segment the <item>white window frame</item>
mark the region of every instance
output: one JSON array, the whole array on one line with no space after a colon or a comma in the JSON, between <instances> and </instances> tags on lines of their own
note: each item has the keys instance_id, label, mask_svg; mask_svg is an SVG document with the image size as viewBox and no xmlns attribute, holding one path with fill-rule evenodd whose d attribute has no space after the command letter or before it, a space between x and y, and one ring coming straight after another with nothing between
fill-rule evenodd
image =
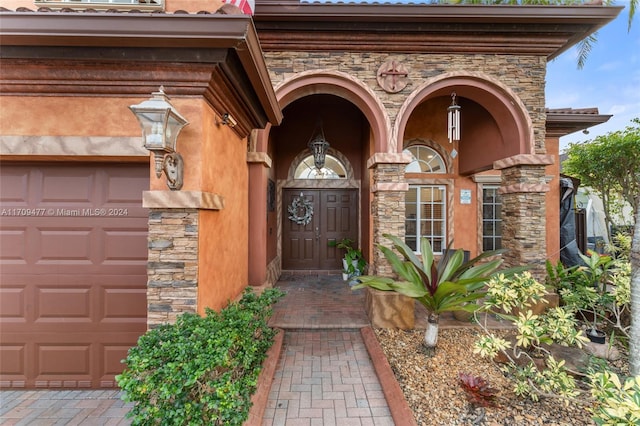
<instances>
[{"instance_id":1,"label":"white window frame","mask_svg":"<svg viewBox=\"0 0 640 426\"><path fill-rule=\"evenodd\" d=\"M481 222L481 226L480 230L481 238L481 247L482 251L486 251L498 249L502 247L502 216L496 217L495 212L495 207L499 203L485 203L484 198L485 190L492 190L496 191L496 196L500 185L483 184L481 188L481 216L480 214ZM494 213L493 218L486 219L484 214L485 206L491 204L493 213ZM486 235L484 226L486 222L492 222L493 226L492 227L494 231L492 235ZM492 242L492 248L485 248L485 238L490 238ZM496 248L496 240L498 236L500 241L500 246ZM495 232L498 228L500 230L499 235ZM500 206L503 204L500 201Z\"/></svg>"},{"instance_id":2,"label":"white window frame","mask_svg":"<svg viewBox=\"0 0 640 426\"><path fill-rule=\"evenodd\" d=\"M423 237L427 237L433 248L435 238L441 238L441 250L434 250L434 254L442 254L447 246L448 198L447 185L435 184L415 184L409 185L409 191L416 190L416 206L415 233L410 234L406 232L409 227L408 219L406 216L406 207L407 203L405 200L405 243L408 235L416 239L416 246L415 253L420 254L420 242ZM441 234L432 233L431 235L422 235L422 222L425 220L431 222L433 230L433 223L437 219L431 218L426 219L422 218L420 206L428 203L422 203L421 196L421 188L427 188L438 189L441 191L442 203L430 203L433 205L441 204L443 216L438 221L442 222Z\"/></svg>"}]
</instances>

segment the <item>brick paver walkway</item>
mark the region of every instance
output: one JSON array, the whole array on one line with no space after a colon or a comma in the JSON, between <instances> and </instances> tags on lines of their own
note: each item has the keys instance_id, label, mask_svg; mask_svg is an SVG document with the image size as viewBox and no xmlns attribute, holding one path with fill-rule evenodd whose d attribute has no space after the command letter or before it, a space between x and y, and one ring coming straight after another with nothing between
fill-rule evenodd
<instances>
[{"instance_id":1,"label":"brick paver walkway","mask_svg":"<svg viewBox=\"0 0 640 426\"><path fill-rule=\"evenodd\" d=\"M287 331L279 366L276 372L262 426L283 425L343 425L347 426L364 425L394 425L392 418L375 372L359 331L347 331L326 330L322 331Z\"/></svg>"},{"instance_id":2,"label":"brick paver walkway","mask_svg":"<svg viewBox=\"0 0 640 426\"><path fill-rule=\"evenodd\" d=\"M85 425L89 426L112 425L128 425L132 422L125 419L125 415L131 409L132 404L124 403L120 397L120 391L114 390L81 391L77 390L36 390L32 391L0 391L0 424L4 426L17 425L41 426L48 425Z\"/></svg>"}]
</instances>

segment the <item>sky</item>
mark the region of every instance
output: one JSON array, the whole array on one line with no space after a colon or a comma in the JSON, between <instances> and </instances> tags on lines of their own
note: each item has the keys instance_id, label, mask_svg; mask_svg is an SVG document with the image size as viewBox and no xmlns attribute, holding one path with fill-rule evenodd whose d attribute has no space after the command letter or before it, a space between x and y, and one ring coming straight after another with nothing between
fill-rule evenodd
<instances>
[{"instance_id":1,"label":"sky","mask_svg":"<svg viewBox=\"0 0 640 426\"><path fill-rule=\"evenodd\" d=\"M640 117L640 9L635 12L630 33L627 31L629 2L617 0L615 5L625 6L616 19L598 31L597 40L582 70L577 68L577 49L573 48L567 51L548 64L546 83L546 107L551 108L598 108L600 114L613 114L608 122L589 128L589 135L578 132L560 138L561 151L571 143L583 142L613 131L622 130L631 124L631 118Z\"/></svg>"}]
</instances>

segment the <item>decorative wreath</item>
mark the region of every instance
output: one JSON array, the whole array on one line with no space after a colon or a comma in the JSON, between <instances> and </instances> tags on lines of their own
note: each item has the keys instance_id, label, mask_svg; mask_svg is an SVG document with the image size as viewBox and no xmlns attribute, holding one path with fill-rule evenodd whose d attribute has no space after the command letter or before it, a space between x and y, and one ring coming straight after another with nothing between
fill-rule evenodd
<instances>
[{"instance_id":1,"label":"decorative wreath","mask_svg":"<svg viewBox=\"0 0 640 426\"><path fill-rule=\"evenodd\" d=\"M306 225L310 223L312 219L313 213L313 205L311 201L307 200L302 196L295 197L290 206L288 207L289 219L299 225Z\"/></svg>"}]
</instances>

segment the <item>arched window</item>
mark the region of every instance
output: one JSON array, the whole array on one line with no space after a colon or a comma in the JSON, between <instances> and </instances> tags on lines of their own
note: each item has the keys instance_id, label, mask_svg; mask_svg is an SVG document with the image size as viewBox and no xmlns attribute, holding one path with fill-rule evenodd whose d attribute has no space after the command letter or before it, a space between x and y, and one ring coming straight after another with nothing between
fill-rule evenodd
<instances>
[{"instance_id":1,"label":"arched window","mask_svg":"<svg viewBox=\"0 0 640 426\"><path fill-rule=\"evenodd\" d=\"M409 185L405 198L405 243L416 252L420 254L420 241L423 237L428 239L435 253L442 253L446 246L447 224L447 190L446 185L434 184L432 178L420 178L417 183ZM405 173L443 174L447 173L446 165L441 155L434 149L425 145L411 145L403 151L412 156L412 162L405 167Z\"/></svg>"},{"instance_id":2,"label":"arched window","mask_svg":"<svg viewBox=\"0 0 640 426\"><path fill-rule=\"evenodd\" d=\"M314 159L312 155L305 157L298 165L295 170L294 175L294 179L346 179L347 175L346 168L340 160L334 156L327 154L325 158L325 166L320 170L315 167L314 163Z\"/></svg>"},{"instance_id":3,"label":"arched window","mask_svg":"<svg viewBox=\"0 0 640 426\"><path fill-rule=\"evenodd\" d=\"M431 148L423 145L414 145L405 149L404 153L411 155L413 161L406 166L405 172L410 173L445 173L447 172L445 163L441 155Z\"/></svg>"}]
</instances>

